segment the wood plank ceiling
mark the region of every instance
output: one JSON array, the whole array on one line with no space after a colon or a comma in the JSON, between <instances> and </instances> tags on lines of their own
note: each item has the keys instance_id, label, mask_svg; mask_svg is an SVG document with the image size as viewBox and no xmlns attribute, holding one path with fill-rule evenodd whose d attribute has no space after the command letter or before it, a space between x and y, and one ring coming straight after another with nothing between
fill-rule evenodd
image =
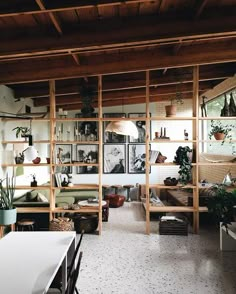
<instances>
[{"instance_id":1,"label":"wood plank ceiling","mask_svg":"<svg viewBox=\"0 0 236 294\"><path fill-rule=\"evenodd\" d=\"M56 79L56 96L57 106L69 110L81 108L80 88L84 81L95 87L97 83L97 75L103 74L103 106L141 103L145 101L145 69L150 69L151 84L150 91L150 101L163 101L175 96L176 91L181 91L184 99L192 99L192 66L198 64L200 68L200 81L199 94L213 87L225 79L235 74L236 54L236 0L197 0L193 1L185 0L118 0L12 0L0 2L0 77L1 83L14 89L16 98L24 98L33 99L35 106L49 106L49 92L48 79Z\"/></svg>"}]
</instances>

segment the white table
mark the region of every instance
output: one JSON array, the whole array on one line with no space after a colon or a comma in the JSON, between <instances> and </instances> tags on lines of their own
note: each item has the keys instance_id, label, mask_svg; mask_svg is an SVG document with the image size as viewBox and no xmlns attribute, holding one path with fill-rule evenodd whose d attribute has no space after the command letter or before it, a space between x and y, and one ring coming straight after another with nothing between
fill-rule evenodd
<instances>
[{"instance_id":1,"label":"white table","mask_svg":"<svg viewBox=\"0 0 236 294\"><path fill-rule=\"evenodd\" d=\"M39 294L46 293L60 266L62 265L63 279L63 292L65 292L67 276L66 275L67 259L71 257L75 249L76 241L76 232L11 232L0 240L0 293L5 294Z\"/></svg>"},{"instance_id":2,"label":"white table","mask_svg":"<svg viewBox=\"0 0 236 294\"><path fill-rule=\"evenodd\" d=\"M96 207L99 206L99 202L94 202L96 201L92 202L88 202L88 200L81 200L83 201L79 201L78 204L80 206ZM103 200L102 199L101 204L102 206L106 204L107 202Z\"/></svg>"}]
</instances>

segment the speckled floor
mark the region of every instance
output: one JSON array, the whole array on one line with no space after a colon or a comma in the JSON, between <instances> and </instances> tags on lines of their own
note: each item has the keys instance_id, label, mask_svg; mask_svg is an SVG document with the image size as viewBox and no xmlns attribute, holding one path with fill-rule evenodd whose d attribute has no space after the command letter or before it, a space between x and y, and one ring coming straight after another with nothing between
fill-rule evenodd
<instances>
[{"instance_id":1,"label":"speckled floor","mask_svg":"<svg viewBox=\"0 0 236 294\"><path fill-rule=\"evenodd\" d=\"M103 223L102 236L87 234L84 237L81 247L84 253L81 266L80 275L78 281L79 294L151 294L155 293L166 294L199 294L236 294L236 252L221 253L219 249L219 235L217 231L211 233L205 229L201 230L200 235L189 234L188 236L164 236L158 234L158 222L154 220L151 224L152 229L150 235L145 235L145 226L144 211L139 202L126 203L123 207L110 209L109 223Z\"/></svg>"}]
</instances>

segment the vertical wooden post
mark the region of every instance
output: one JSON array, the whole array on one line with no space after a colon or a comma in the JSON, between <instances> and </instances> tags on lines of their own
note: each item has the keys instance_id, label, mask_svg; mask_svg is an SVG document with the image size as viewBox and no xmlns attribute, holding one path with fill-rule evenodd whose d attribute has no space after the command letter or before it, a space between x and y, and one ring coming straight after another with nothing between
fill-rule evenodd
<instances>
[{"instance_id":1,"label":"vertical wooden post","mask_svg":"<svg viewBox=\"0 0 236 294\"><path fill-rule=\"evenodd\" d=\"M193 143L193 150L195 155L195 159L196 165L194 168L193 173L193 185L197 187L193 190L193 205L194 209L193 216L193 227L194 233L198 233L199 231L199 190L198 186L199 180L199 168L198 164L199 158L199 145L198 140L199 140L198 136L199 132L199 96L198 98L199 92L199 66L194 66L193 71L193 117L197 118L193 121L193 139L196 140L196 143Z\"/></svg>"},{"instance_id":2,"label":"vertical wooden post","mask_svg":"<svg viewBox=\"0 0 236 294\"><path fill-rule=\"evenodd\" d=\"M56 125L55 124L56 112L56 108L55 89L55 80L50 80L49 82L49 86L50 106L50 184L51 182L50 189L50 220L52 220L53 216L53 212L55 208L55 201L56 203L55 195L55 191L53 188L53 184L55 180L54 178L55 174L54 173L54 169L53 165L55 144L54 143L54 137Z\"/></svg>"},{"instance_id":3,"label":"vertical wooden post","mask_svg":"<svg viewBox=\"0 0 236 294\"><path fill-rule=\"evenodd\" d=\"M98 77L98 112L99 122L98 120L99 128L99 175L98 173L99 181L99 227L99 235L101 234L102 228L102 180L103 164L102 143L103 137L103 133L102 114L102 77L100 74Z\"/></svg>"},{"instance_id":4,"label":"vertical wooden post","mask_svg":"<svg viewBox=\"0 0 236 294\"><path fill-rule=\"evenodd\" d=\"M146 214L146 234L150 234L150 204L149 185L149 172L150 166L149 159L149 155L150 133L150 119L149 100L149 95L150 73L148 69L146 72L146 157L145 161L146 171Z\"/></svg>"}]
</instances>

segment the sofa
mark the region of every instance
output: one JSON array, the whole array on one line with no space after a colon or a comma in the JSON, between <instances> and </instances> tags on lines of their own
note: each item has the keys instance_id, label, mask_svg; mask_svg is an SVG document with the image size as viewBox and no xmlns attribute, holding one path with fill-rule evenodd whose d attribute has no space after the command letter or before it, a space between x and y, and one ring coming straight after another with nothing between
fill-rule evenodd
<instances>
[{"instance_id":1,"label":"sofa","mask_svg":"<svg viewBox=\"0 0 236 294\"><path fill-rule=\"evenodd\" d=\"M20 196L14 199L14 207L22 207L26 208L29 207L36 208L49 207L50 189L36 189L27 192ZM82 200L86 200L89 198L94 198L94 199L98 197L98 190L80 190L74 189L70 190L60 189L55 189L56 199L55 203L56 207L61 207L72 204L77 203ZM23 219L35 219L35 230L49 230L49 213L45 212L40 212L40 209L38 212L22 213L17 213L17 221Z\"/></svg>"}]
</instances>

